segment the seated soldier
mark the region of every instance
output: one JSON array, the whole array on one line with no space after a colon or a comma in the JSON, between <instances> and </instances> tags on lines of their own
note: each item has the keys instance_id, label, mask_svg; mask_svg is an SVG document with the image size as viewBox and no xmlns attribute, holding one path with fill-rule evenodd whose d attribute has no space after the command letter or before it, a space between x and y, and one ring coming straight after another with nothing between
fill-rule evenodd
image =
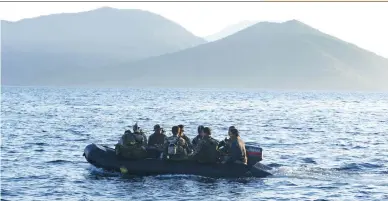
<instances>
[{"instance_id":1,"label":"seated soldier","mask_svg":"<svg viewBox=\"0 0 388 201\"><path fill-rule=\"evenodd\" d=\"M126 130L124 134L121 138L119 142L115 146L115 150L117 155L127 159L141 159L146 158L147 154L146 148L147 144L147 140L146 136L138 126L137 123L133 126L133 132L129 131L131 130Z\"/></svg>"},{"instance_id":2,"label":"seated soldier","mask_svg":"<svg viewBox=\"0 0 388 201\"><path fill-rule=\"evenodd\" d=\"M173 136L167 137L165 141L164 146L163 159L174 160L183 160L187 159L188 152L187 154L187 152L188 146L186 142L179 134L179 127L177 126L173 126L172 128L172 132Z\"/></svg>"},{"instance_id":3,"label":"seated soldier","mask_svg":"<svg viewBox=\"0 0 388 201\"><path fill-rule=\"evenodd\" d=\"M202 138L194 149L194 153L190 155L190 159L197 161L201 163L217 163L219 160L219 154L217 149L218 145L218 141L215 139L211 137L211 129L207 127L206 126L203 130Z\"/></svg>"},{"instance_id":4,"label":"seated soldier","mask_svg":"<svg viewBox=\"0 0 388 201\"><path fill-rule=\"evenodd\" d=\"M223 158L225 157L228 156L230 147L230 142L232 141L226 137L224 140L220 141L220 142L217 148L220 153L222 159ZM230 126L228 130L228 136L232 135L231 134L231 130L236 128L234 126Z\"/></svg>"},{"instance_id":5,"label":"seated soldier","mask_svg":"<svg viewBox=\"0 0 388 201\"><path fill-rule=\"evenodd\" d=\"M160 154L163 152L164 148L164 144L165 140L167 137L164 133L163 129L159 126L161 125L156 124L154 127L154 132L153 134L149 136L148 145L148 156L151 158L159 158Z\"/></svg>"},{"instance_id":6,"label":"seated soldier","mask_svg":"<svg viewBox=\"0 0 388 201\"><path fill-rule=\"evenodd\" d=\"M204 126L200 125L200 127L199 125L197 129L198 135L192 140L192 144L194 148L197 144L198 144L201 139L203 135L204 134L200 134L203 132Z\"/></svg>"},{"instance_id":7,"label":"seated soldier","mask_svg":"<svg viewBox=\"0 0 388 201\"><path fill-rule=\"evenodd\" d=\"M193 146L192 146L190 138L186 135L184 133L184 125L180 124L181 125L178 125L180 131L179 133L180 137L182 137L186 142L188 146L187 153L191 153L193 149Z\"/></svg>"},{"instance_id":8,"label":"seated soldier","mask_svg":"<svg viewBox=\"0 0 388 201\"><path fill-rule=\"evenodd\" d=\"M245 143L243 141L240 137L238 130L236 128L232 128L229 133L230 141L229 143L230 145L227 157L225 159L222 163L236 163L247 164L247 156L245 147Z\"/></svg>"}]
</instances>

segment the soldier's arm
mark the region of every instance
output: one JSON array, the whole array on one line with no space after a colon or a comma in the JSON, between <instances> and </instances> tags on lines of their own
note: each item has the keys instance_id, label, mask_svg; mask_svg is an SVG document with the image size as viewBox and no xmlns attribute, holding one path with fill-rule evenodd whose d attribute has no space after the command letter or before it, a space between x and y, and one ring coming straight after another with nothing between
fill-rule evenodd
<instances>
[{"instance_id":1,"label":"soldier's arm","mask_svg":"<svg viewBox=\"0 0 388 201\"><path fill-rule=\"evenodd\" d=\"M188 147L189 149L193 149L193 146L189 138L187 136L187 141L186 139Z\"/></svg>"},{"instance_id":2,"label":"soldier's arm","mask_svg":"<svg viewBox=\"0 0 388 201\"><path fill-rule=\"evenodd\" d=\"M192 150L192 148L189 138L186 136L181 138L183 139L185 143L183 144L185 144L184 147L189 154Z\"/></svg>"},{"instance_id":3,"label":"soldier's arm","mask_svg":"<svg viewBox=\"0 0 388 201\"><path fill-rule=\"evenodd\" d=\"M202 148L203 144L204 141L200 141L197 145L193 150L192 154L191 154L193 157L197 155Z\"/></svg>"}]
</instances>

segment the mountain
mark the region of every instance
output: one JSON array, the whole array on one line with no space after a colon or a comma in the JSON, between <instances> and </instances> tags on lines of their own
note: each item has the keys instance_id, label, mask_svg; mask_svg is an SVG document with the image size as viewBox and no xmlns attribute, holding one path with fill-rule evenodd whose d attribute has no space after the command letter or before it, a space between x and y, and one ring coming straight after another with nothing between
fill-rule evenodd
<instances>
[{"instance_id":1,"label":"mountain","mask_svg":"<svg viewBox=\"0 0 388 201\"><path fill-rule=\"evenodd\" d=\"M354 90L375 90L388 89L388 83L386 77L388 73L388 59L382 57L344 41L321 32L299 21L293 20L281 23L260 22L223 39L177 52L117 66L111 67L110 71L95 79L95 84L114 85L158 86L207 87L245 87L268 88L317 89ZM126 80L128 74L137 75Z\"/></svg>"},{"instance_id":2,"label":"mountain","mask_svg":"<svg viewBox=\"0 0 388 201\"><path fill-rule=\"evenodd\" d=\"M242 30L257 23L257 21L243 21L236 24L231 25L221 30L221 31L206 37L205 38L206 40L210 42L218 40L226 37Z\"/></svg>"},{"instance_id":3,"label":"mountain","mask_svg":"<svg viewBox=\"0 0 388 201\"><path fill-rule=\"evenodd\" d=\"M78 13L57 14L27 19L15 22L1 21L2 73L2 83L11 85L38 84L42 80L54 80L65 75L72 76L81 72L89 73L96 69L103 68L122 62L127 62L178 51L205 43L204 39L195 36L179 25L159 15L146 11L131 9L119 9L104 7L96 10Z\"/></svg>"}]
</instances>

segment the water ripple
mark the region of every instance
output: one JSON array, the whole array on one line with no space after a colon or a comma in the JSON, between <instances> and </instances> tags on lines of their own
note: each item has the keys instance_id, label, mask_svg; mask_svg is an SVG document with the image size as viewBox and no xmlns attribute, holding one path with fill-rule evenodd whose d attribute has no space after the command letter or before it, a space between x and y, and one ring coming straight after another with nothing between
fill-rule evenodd
<instances>
[{"instance_id":1,"label":"water ripple","mask_svg":"<svg viewBox=\"0 0 388 201\"><path fill-rule=\"evenodd\" d=\"M170 200L354 200L388 200L388 183L387 179L388 149L386 145L388 139L388 94L378 93L301 92L212 89L142 89L133 88L123 89L2 87L1 118L2 141L1 146L1 194L2 200ZM273 176L261 179L254 178L242 179L217 179L188 175L169 175L144 177L126 176L96 168L87 163L82 155L84 147L90 143L99 143L114 146L126 126L137 121L149 136L154 124L161 124L169 135L172 125L185 124L185 132L191 138L195 136L198 125L211 126L214 138L222 139L226 137L228 126L233 125L239 128L244 141L258 142L264 149L264 164L268 165Z\"/></svg>"}]
</instances>

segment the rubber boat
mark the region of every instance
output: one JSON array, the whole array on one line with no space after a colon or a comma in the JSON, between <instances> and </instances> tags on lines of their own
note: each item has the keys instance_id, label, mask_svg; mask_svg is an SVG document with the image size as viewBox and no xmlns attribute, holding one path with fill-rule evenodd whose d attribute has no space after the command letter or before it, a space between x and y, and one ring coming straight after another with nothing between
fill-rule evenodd
<instances>
[{"instance_id":1,"label":"rubber boat","mask_svg":"<svg viewBox=\"0 0 388 201\"><path fill-rule=\"evenodd\" d=\"M95 144L90 144L85 147L84 152L84 156L88 162L98 168L101 168L110 171L120 172L140 176L158 175L169 174L198 175L200 176L222 178L229 177L265 177L271 175L267 170L270 168L258 162L262 159L262 149L259 147L254 145L246 144L246 148L248 156L248 165L238 164L235 163L231 164L223 164L219 163L215 164L205 164L192 161L173 161L150 158L139 160L128 160L120 158L117 156L114 149L106 146Z\"/></svg>"}]
</instances>

